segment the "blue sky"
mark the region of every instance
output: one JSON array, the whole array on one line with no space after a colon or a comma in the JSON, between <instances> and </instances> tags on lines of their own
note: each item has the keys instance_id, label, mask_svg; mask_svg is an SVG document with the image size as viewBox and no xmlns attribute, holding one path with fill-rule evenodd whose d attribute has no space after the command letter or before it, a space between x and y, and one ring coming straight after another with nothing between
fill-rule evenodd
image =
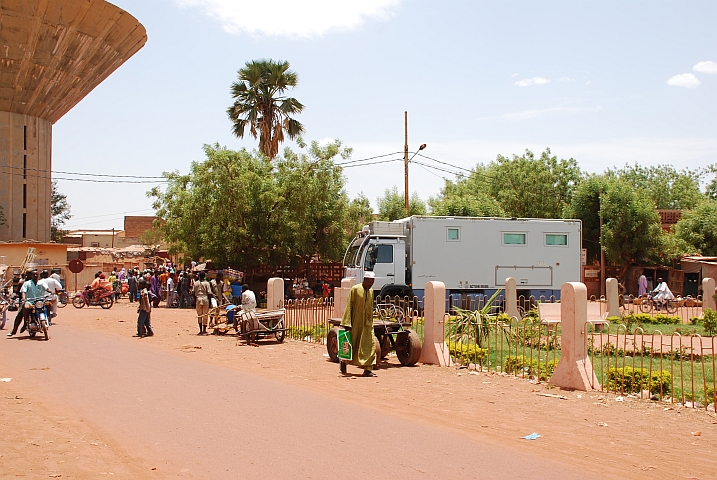
<instances>
[{"instance_id":1,"label":"blue sky","mask_svg":"<svg viewBox=\"0 0 717 480\"><path fill-rule=\"evenodd\" d=\"M148 30L148 44L54 126L53 170L155 176L169 170L188 171L191 162L203 160L202 144L218 142L231 148L257 148L257 140L233 138L225 111L232 101L228 89L245 61L262 58L287 60L299 76L299 86L291 94L307 106L298 119L306 126L306 140L338 138L354 150L354 160L403 150L403 111L409 111L409 148L413 153L422 142L428 145L424 155L465 168L530 149L537 153L548 147L560 158L574 158L590 173L629 163L697 168L717 162L717 28L717 1L573 1L274 0L270 11L266 3L240 0L114 0L115 4L133 14ZM144 194L152 185L106 184L59 180L60 190L68 195L74 217L66 226L70 228L121 228L123 214L151 214L151 202ZM394 184L403 192L403 162L345 169L349 196L364 192L372 202ZM410 189L425 199L438 193L448 173L413 164L410 169Z\"/></svg>"}]
</instances>

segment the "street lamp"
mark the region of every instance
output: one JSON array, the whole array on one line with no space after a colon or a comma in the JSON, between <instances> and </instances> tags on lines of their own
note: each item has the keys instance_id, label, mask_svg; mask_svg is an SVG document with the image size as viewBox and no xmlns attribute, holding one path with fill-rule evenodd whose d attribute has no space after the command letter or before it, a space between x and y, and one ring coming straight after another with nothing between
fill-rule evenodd
<instances>
[{"instance_id":1,"label":"street lamp","mask_svg":"<svg viewBox=\"0 0 717 480\"><path fill-rule=\"evenodd\" d=\"M405 134L404 157L405 183L405 213L407 218L409 215L409 196L408 173L408 165L411 160L418 154L418 152L426 148L427 145L425 143L420 145L419 149L413 155L409 160L408 152L408 115L406 110L405 115Z\"/></svg>"}]
</instances>

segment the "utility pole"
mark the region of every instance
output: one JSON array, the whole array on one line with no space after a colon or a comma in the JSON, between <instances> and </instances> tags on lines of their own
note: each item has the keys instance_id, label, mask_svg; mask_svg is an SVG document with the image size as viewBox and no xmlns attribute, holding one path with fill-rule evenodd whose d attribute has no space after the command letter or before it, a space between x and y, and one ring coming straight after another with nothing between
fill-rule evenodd
<instances>
[{"instance_id":1,"label":"utility pole","mask_svg":"<svg viewBox=\"0 0 717 480\"><path fill-rule=\"evenodd\" d=\"M605 296L606 285L605 284L605 253L603 245L603 225L602 202L602 197L603 191L600 187L599 200L599 216L600 238L600 251L601 255L600 260L601 271L600 276L600 295Z\"/></svg>"},{"instance_id":2,"label":"utility pole","mask_svg":"<svg viewBox=\"0 0 717 480\"><path fill-rule=\"evenodd\" d=\"M405 214L407 218L409 215L409 195L408 172L408 165L409 161L408 152L408 116L407 111L404 112L405 134L404 159L405 175Z\"/></svg>"}]
</instances>

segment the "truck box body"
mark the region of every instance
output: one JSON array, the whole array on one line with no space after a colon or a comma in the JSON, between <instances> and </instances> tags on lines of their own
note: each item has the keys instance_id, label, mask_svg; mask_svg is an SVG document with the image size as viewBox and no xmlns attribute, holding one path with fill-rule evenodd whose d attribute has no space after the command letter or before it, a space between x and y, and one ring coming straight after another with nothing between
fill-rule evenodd
<instances>
[{"instance_id":1,"label":"truck box body","mask_svg":"<svg viewBox=\"0 0 717 480\"><path fill-rule=\"evenodd\" d=\"M523 294L538 297L559 297L562 283L580 280L581 224L579 220L518 219L463 217L438 217L414 216L392 222L372 222L354 239L345 256L346 275L362 280L364 271L373 270L376 276L374 290L380 290L384 285L405 284L413 287L415 294L421 298L426 281L442 281L449 293L473 293L489 295L503 287L507 277L515 277L518 289Z\"/></svg>"}]
</instances>

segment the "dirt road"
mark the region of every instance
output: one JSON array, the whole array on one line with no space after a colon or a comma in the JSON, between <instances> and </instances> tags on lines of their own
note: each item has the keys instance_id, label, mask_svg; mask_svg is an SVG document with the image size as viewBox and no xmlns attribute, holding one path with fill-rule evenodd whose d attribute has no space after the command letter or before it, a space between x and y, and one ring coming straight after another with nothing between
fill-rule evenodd
<instances>
[{"instance_id":1,"label":"dirt road","mask_svg":"<svg viewBox=\"0 0 717 480\"><path fill-rule=\"evenodd\" d=\"M110 311L64 308L46 343L22 338L0 338L0 377L12 377L11 382L0 382L0 477L5 478L95 478L107 476L118 478L366 478L573 478L638 477L713 478L716 442L714 419L706 414L647 402L615 402L611 396L564 393L568 400L537 396L544 387L510 377L475 375L434 367L398 368L395 359L378 370L378 378L340 377L337 366L326 361L323 347L300 342L264 343L259 347L246 346L232 337L196 336L191 311L154 310L155 338L133 339L135 312L128 304L118 304ZM544 435L534 442L519 439L533 431Z\"/></svg>"}]
</instances>

